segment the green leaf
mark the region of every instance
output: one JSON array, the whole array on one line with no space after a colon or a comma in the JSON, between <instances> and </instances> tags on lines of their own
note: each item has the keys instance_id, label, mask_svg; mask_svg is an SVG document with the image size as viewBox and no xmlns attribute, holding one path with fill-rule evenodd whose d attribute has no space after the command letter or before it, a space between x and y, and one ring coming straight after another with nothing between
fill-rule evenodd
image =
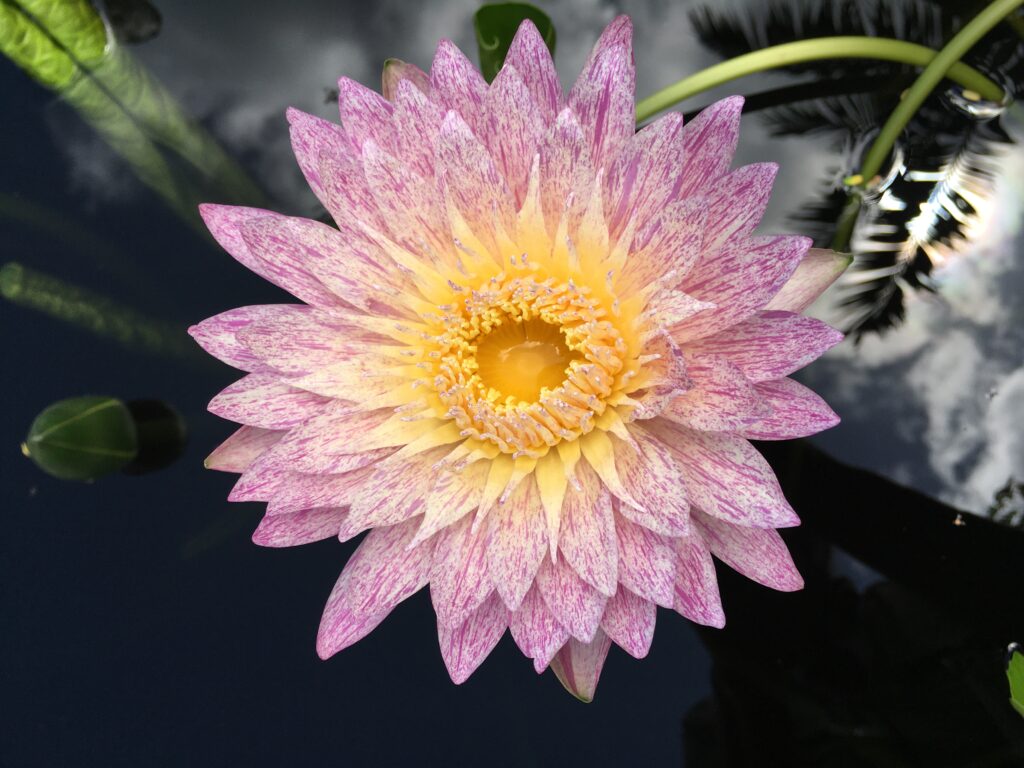
<instances>
[{"instance_id":1,"label":"green leaf","mask_svg":"<svg viewBox=\"0 0 1024 768\"><path fill-rule=\"evenodd\" d=\"M481 72L489 84L501 69L510 46L521 23L528 18L536 26L551 54L555 55L556 35L553 23L546 13L532 5L525 3L495 3L482 6L474 15L474 25L477 38Z\"/></svg>"},{"instance_id":2,"label":"green leaf","mask_svg":"<svg viewBox=\"0 0 1024 768\"><path fill-rule=\"evenodd\" d=\"M22 446L22 451L47 473L61 479L80 480L91 480L118 470L134 459L138 450L137 432L134 420L126 405L117 399L106 397L76 397L54 403L36 417Z\"/></svg>"},{"instance_id":3,"label":"green leaf","mask_svg":"<svg viewBox=\"0 0 1024 768\"><path fill-rule=\"evenodd\" d=\"M1024 655L1019 644L1014 643L1009 646L1006 672L1010 688L1010 703L1018 713L1024 716Z\"/></svg>"}]
</instances>

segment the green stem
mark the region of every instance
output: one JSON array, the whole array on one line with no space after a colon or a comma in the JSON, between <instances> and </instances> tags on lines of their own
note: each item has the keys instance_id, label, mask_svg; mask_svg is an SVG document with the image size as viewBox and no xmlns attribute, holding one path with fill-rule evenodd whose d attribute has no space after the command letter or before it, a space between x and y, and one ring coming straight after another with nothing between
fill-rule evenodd
<instances>
[{"instance_id":1,"label":"green stem","mask_svg":"<svg viewBox=\"0 0 1024 768\"><path fill-rule=\"evenodd\" d=\"M641 122L683 100L727 82L766 70L817 60L862 58L891 61L925 68L937 58L937 52L928 47L893 39L856 36L818 38L777 45L740 56L705 69L649 96L637 104L637 122ZM942 71L953 81L991 101L1001 101L1004 97L1003 90L995 83L972 67L957 62L944 66ZM1024 0L1012 0L1018 4Z\"/></svg>"},{"instance_id":2,"label":"green stem","mask_svg":"<svg viewBox=\"0 0 1024 768\"><path fill-rule=\"evenodd\" d=\"M860 174L865 184L870 184L887 158L895 142L907 124L933 90L948 73L951 77L952 69L973 45L1010 13L1023 4L1024 0L994 0L955 35L932 60L905 94L882 128L864 159ZM977 88L971 88L982 98L992 101L1003 101L1003 95L994 98Z\"/></svg>"}]
</instances>

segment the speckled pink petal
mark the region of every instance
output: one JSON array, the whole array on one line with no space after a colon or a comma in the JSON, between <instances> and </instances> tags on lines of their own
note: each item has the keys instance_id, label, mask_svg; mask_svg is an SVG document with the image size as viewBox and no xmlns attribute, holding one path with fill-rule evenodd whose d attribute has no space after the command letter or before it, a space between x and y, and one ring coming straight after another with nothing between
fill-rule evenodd
<instances>
[{"instance_id":1,"label":"speckled pink petal","mask_svg":"<svg viewBox=\"0 0 1024 768\"><path fill-rule=\"evenodd\" d=\"M535 669L539 674L547 667L554 656L569 638L569 633L555 618L541 596L538 588L535 583L527 593L518 609L510 614L509 619L510 632L517 645L526 656L534 660Z\"/></svg>"},{"instance_id":2,"label":"speckled pink petal","mask_svg":"<svg viewBox=\"0 0 1024 768\"><path fill-rule=\"evenodd\" d=\"M317 640L317 654L324 659L351 645L369 633L402 601L426 585L435 544L432 540L410 550L408 545L418 525L418 520L414 519L395 526L374 529L366 536L347 563L328 599L321 622Z\"/></svg>"},{"instance_id":3,"label":"speckled pink petal","mask_svg":"<svg viewBox=\"0 0 1024 768\"><path fill-rule=\"evenodd\" d=\"M556 618L570 633L573 637L589 643L599 626L607 598L580 578L574 569L562 557L554 562L549 558L544 558L537 573L536 584L545 602Z\"/></svg>"},{"instance_id":4,"label":"speckled pink petal","mask_svg":"<svg viewBox=\"0 0 1024 768\"><path fill-rule=\"evenodd\" d=\"M594 183L595 171L585 135L575 115L570 108L565 108L559 114L540 146L539 161L541 205L549 232L555 232L568 208L578 216L585 206Z\"/></svg>"},{"instance_id":5,"label":"speckled pink petal","mask_svg":"<svg viewBox=\"0 0 1024 768\"><path fill-rule=\"evenodd\" d=\"M703 193L709 184L725 174L729 169L738 143L740 116L744 99L739 96L731 96L710 105L684 127L683 133L684 153L684 162L680 170L680 186L678 192L680 197Z\"/></svg>"},{"instance_id":6,"label":"speckled pink petal","mask_svg":"<svg viewBox=\"0 0 1024 768\"><path fill-rule=\"evenodd\" d=\"M273 370L246 345L238 337L239 332L248 326L255 320L263 318L282 307L291 307L295 305L257 305L233 309L206 319L188 329L189 333L202 348L211 355L233 367L250 372L269 372Z\"/></svg>"},{"instance_id":7,"label":"speckled pink petal","mask_svg":"<svg viewBox=\"0 0 1024 768\"><path fill-rule=\"evenodd\" d=\"M237 331L237 337L266 367L290 375L302 375L350 358L362 348L365 337L362 331L346 323L342 317L318 311L314 308L298 305L266 305L263 311L252 316L253 320ZM345 345L346 338L352 338L356 344L354 351Z\"/></svg>"},{"instance_id":8,"label":"speckled pink petal","mask_svg":"<svg viewBox=\"0 0 1024 768\"><path fill-rule=\"evenodd\" d=\"M585 703L592 701L612 641L600 628L591 642L583 643L572 637L552 660L550 666L566 690Z\"/></svg>"},{"instance_id":9,"label":"speckled pink petal","mask_svg":"<svg viewBox=\"0 0 1024 768\"><path fill-rule=\"evenodd\" d=\"M292 148L298 164L311 189L320 201L330 208L320 171L320 155L339 156L349 151L350 142L341 126L290 107L286 112L289 128Z\"/></svg>"},{"instance_id":10,"label":"speckled pink petal","mask_svg":"<svg viewBox=\"0 0 1024 768\"><path fill-rule=\"evenodd\" d=\"M735 169L700 192L707 210L707 229L705 233L703 247L709 250L719 247L731 239L751 235L761 221L768 204L778 168L777 163L757 163Z\"/></svg>"},{"instance_id":11,"label":"speckled pink petal","mask_svg":"<svg viewBox=\"0 0 1024 768\"><path fill-rule=\"evenodd\" d=\"M622 586L642 597L664 607L672 607L674 603L674 590L676 578L676 560L671 540L632 522L620 514L616 518L616 530L619 555L619 581Z\"/></svg>"},{"instance_id":12,"label":"speckled pink petal","mask_svg":"<svg viewBox=\"0 0 1024 768\"><path fill-rule=\"evenodd\" d=\"M545 519L533 478L529 477L518 485L508 499L490 511L487 524L489 528L487 546L488 571L494 586L510 610L518 608L535 577L548 547Z\"/></svg>"},{"instance_id":13,"label":"speckled pink petal","mask_svg":"<svg viewBox=\"0 0 1024 768\"><path fill-rule=\"evenodd\" d=\"M771 409L771 415L738 431L739 435L752 440L783 440L809 436L838 425L840 419L822 398L806 387L790 378L756 384L757 391Z\"/></svg>"},{"instance_id":14,"label":"speckled pink petal","mask_svg":"<svg viewBox=\"0 0 1024 768\"><path fill-rule=\"evenodd\" d=\"M609 164L604 180L605 190L604 196L607 219L612 237L617 237L631 219L641 229L655 217L676 194L680 166L683 160L681 134L683 120L679 113L671 113L662 117L627 139L621 150Z\"/></svg>"},{"instance_id":15,"label":"speckled pink petal","mask_svg":"<svg viewBox=\"0 0 1024 768\"><path fill-rule=\"evenodd\" d=\"M725 625L725 615L722 607L714 565L707 545L695 528L694 535L674 540L677 562L677 568L673 609L687 618L699 624L720 628Z\"/></svg>"},{"instance_id":16,"label":"speckled pink petal","mask_svg":"<svg viewBox=\"0 0 1024 768\"><path fill-rule=\"evenodd\" d=\"M487 571L486 554L487 529L482 526L474 532L471 517L465 517L456 523L438 534L437 548L430 581L430 594L439 623L450 627L460 625L484 600L494 589Z\"/></svg>"},{"instance_id":17,"label":"speckled pink petal","mask_svg":"<svg viewBox=\"0 0 1024 768\"><path fill-rule=\"evenodd\" d=\"M255 427L242 426L212 452L203 463L206 468L219 471L238 473L245 471L257 458L275 445L285 433L284 431L268 430Z\"/></svg>"},{"instance_id":18,"label":"speckled pink petal","mask_svg":"<svg viewBox=\"0 0 1024 768\"><path fill-rule=\"evenodd\" d=\"M559 547L563 557L582 579L608 597L615 593L617 582L617 556L611 495L588 465L580 464L577 468L577 478L581 486L579 490L569 488L564 499L559 534Z\"/></svg>"},{"instance_id":19,"label":"speckled pink petal","mask_svg":"<svg viewBox=\"0 0 1024 768\"><path fill-rule=\"evenodd\" d=\"M319 541L336 536L340 523L346 512L345 508L321 508L298 511L286 514L272 515L266 514L251 538L259 546L272 547L290 547Z\"/></svg>"},{"instance_id":20,"label":"speckled pink petal","mask_svg":"<svg viewBox=\"0 0 1024 768\"><path fill-rule=\"evenodd\" d=\"M288 429L318 412L327 399L284 384L278 376L264 374L250 374L226 388L209 403L208 411L222 418L256 427L277 430Z\"/></svg>"},{"instance_id":21,"label":"speckled pink petal","mask_svg":"<svg viewBox=\"0 0 1024 768\"><path fill-rule=\"evenodd\" d=\"M523 206L533 159L546 132L546 123L516 69L506 62L488 90L484 100L485 117L488 128L483 138L499 171L505 178L514 197L516 210Z\"/></svg>"},{"instance_id":22,"label":"speckled pink petal","mask_svg":"<svg viewBox=\"0 0 1024 768\"><path fill-rule=\"evenodd\" d=\"M601 622L601 627L611 640L628 652L632 656L639 659L646 656L650 648L654 635L656 616L656 608L655 604L640 597L623 587L608 601Z\"/></svg>"},{"instance_id":23,"label":"speckled pink petal","mask_svg":"<svg viewBox=\"0 0 1024 768\"><path fill-rule=\"evenodd\" d=\"M273 515L293 513L301 510L331 507L347 507L375 470L373 463L348 472L328 475L318 474L293 473L275 492L268 505L267 514ZM333 535L337 535L340 529L336 527Z\"/></svg>"},{"instance_id":24,"label":"speckled pink petal","mask_svg":"<svg viewBox=\"0 0 1024 768\"><path fill-rule=\"evenodd\" d=\"M271 451L275 460L294 471L310 473L328 473L354 470L352 457L366 454L374 449L388 446L367 446L360 443L366 436L392 416L391 410L383 409L369 412L361 411L346 403L332 402L324 407L321 413L293 429Z\"/></svg>"},{"instance_id":25,"label":"speckled pink petal","mask_svg":"<svg viewBox=\"0 0 1024 768\"><path fill-rule=\"evenodd\" d=\"M347 237L357 237L365 241L366 235L360 230L361 225L369 226L375 231L386 232L386 221L380 213L365 175L360 149L348 147L344 153L320 153L318 170L323 188L322 201L341 232Z\"/></svg>"},{"instance_id":26,"label":"speckled pink petal","mask_svg":"<svg viewBox=\"0 0 1024 768\"><path fill-rule=\"evenodd\" d=\"M617 46L627 47L632 58L632 49L633 29L631 19L625 15L619 15L606 26L599 37L581 71L580 80L586 77L591 77L598 60L605 52Z\"/></svg>"},{"instance_id":27,"label":"speckled pink petal","mask_svg":"<svg viewBox=\"0 0 1024 768\"><path fill-rule=\"evenodd\" d=\"M772 469L747 440L728 433L711 433L688 429L659 418L651 427L670 447L678 460L693 505L713 516L736 523L766 528L798 526L799 520L783 495Z\"/></svg>"},{"instance_id":28,"label":"speckled pink petal","mask_svg":"<svg viewBox=\"0 0 1024 768\"><path fill-rule=\"evenodd\" d=\"M487 85L481 74L461 51L450 40L442 40L438 46L430 69L431 99L445 111L455 110L477 136L482 136L485 128L482 105Z\"/></svg>"},{"instance_id":29,"label":"speckled pink petal","mask_svg":"<svg viewBox=\"0 0 1024 768\"><path fill-rule=\"evenodd\" d=\"M289 470L278 465L273 458L271 449L260 456L247 467L236 482L228 496L228 500L232 502L259 501L270 501L274 496L293 475Z\"/></svg>"},{"instance_id":30,"label":"speckled pink petal","mask_svg":"<svg viewBox=\"0 0 1024 768\"><path fill-rule=\"evenodd\" d=\"M789 312L777 311L762 311L751 318L688 347L692 350L726 357L751 380L756 382L781 378L807 365L843 339L843 334L818 320Z\"/></svg>"},{"instance_id":31,"label":"speckled pink petal","mask_svg":"<svg viewBox=\"0 0 1024 768\"><path fill-rule=\"evenodd\" d=\"M766 304L765 309L801 312L809 306L839 277L852 261L851 255L823 249L810 249L798 265L792 276L777 294Z\"/></svg>"},{"instance_id":32,"label":"speckled pink petal","mask_svg":"<svg viewBox=\"0 0 1024 768\"><path fill-rule=\"evenodd\" d=\"M673 329L673 337L681 343L702 339L747 319L763 306L789 278L809 247L811 239L797 236L771 236L736 240L722 247L714 259L708 259L708 263L714 263L714 268L706 267L704 260L699 261L679 287L695 298L715 304L715 308L698 314Z\"/></svg>"},{"instance_id":33,"label":"speckled pink petal","mask_svg":"<svg viewBox=\"0 0 1024 768\"><path fill-rule=\"evenodd\" d=\"M482 663L498 643L508 625L508 610L495 591L459 626L454 628L438 623L439 642L443 659L452 681L457 684L464 682Z\"/></svg>"},{"instance_id":34,"label":"speckled pink petal","mask_svg":"<svg viewBox=\"0 0 1024 768\"><path fill-rule=\"evenodd\" d=\"M385 62L382 74L382 94L388 101L395 101L402 82L407 82L425 95L429 93L429 75L415 65L396 58L389 58Z\"/></svg>"},{"instance_id":35,"label":"speckled pink petal","mask_svg":"<svg viewBox=\"0 0 1024 768\"><path fill-rule=\"evenodd\" d=\"M707 211L701 198L690 198L666 205L643 227L638 230L633 242L633 250L623 268L622 275L616 287L624 293L641 290L650 284L662 280L675 284L682 280L690 271L701 255Z\"/></svg>"},{"instance_id":36,"label":"speckled pink petal","mask_svg":"<svg viewBox=\"0 0 1024 768\"><path fill-rule=\"evenodd\" d=\"M435 162L439 182L453 204L477 237L486 243L493 243L495 222L503 226L506 232L514 232L515 211L513 195L483 144L474 135L456 112L448 112L445 117L436 149Z\"/></svg>"},{"instance_id":37,"label":"speckled pink petal","mask_svg":"<svg viewBox=\"0 0 1024 768\"><path fill-rule=\"evenodd\" d=\"M601 51L597 56L592 67L582 73L568 95L567 104L577 116L587 142L594 165L599 168L607 166L633 134L635 123L635 69L630 48L624 45L615 45Z\"/></svg>"},{"instance_id":38,"label":"speckled pink petal","mask_svg":"<svg viewBox=\"0 0 1024 768\"><path fill-rule=\"evenodd\" d=\"M392 120L396 139L396 147L395 158L407 168L432 183L434 178L434 147L437 141L444 116L442 109L428 98L421 90L406 82L399 86L395 100L395 106Z\"/></svg>"},{"instance_id":39,"label":"speckled pink petal","mask_svg":"<svg viewBox=\"0 0 1024 768\"><path fill-rule=\"evenodd\" d=\"M455 523L471 512L476 510L480 502L489 469L486 463L481 461L473 464L461 472L444 471L437 473L431 486L424 483L425 497L424 517L422 526L416 537L417 542L431 536L440 530Z\"/></svg>"},{"instance_id":40,"label":"speckled pink petal","mask_svg":"<svg viewBox=\"0 0 1024 768\"><path fill-rule=\"evenodd\" d=\"M505 66L513 67L520 75L535 104L539 110L541 118L545 124L551 124L561 107L562 92L557 73L550 53L534 23L526 19L521 24L505 57Z\"/></svg>"},{"instance_id":41,"label":"speckled pink petal","mask_svg":"<svg viewBox=\"0 0 1024 768\"><path fill-rule=\"evenodd\" d=\"M641 510L629 505L619 505L620 512L634 522L658 533L671 536L686 535L689 530L689 503L685 485L677 461L666 446L647 432L633 425L630 430L633 437L633 444L616 439L612 440L616 468L623 484L631 496L638 501Z\"/></svg>"},{"instance_id":42,"label":"speckled pink petal","mask_svg":"<svg viewBox=\"0 0 1024 768\"><path fill-rule=\"evenodd\" d=\"M391 130L391 116L393 108L389 101L376 92L347 77L343 77L338 81L339 95L339 109L342 127L347 135L356 147L362 147L363 143L369 139L373 139L385 147L393 148L394 136Z\"/></svg>"},{"instance_id":43,"label":"speckled pink petal","mask_svg":"<svg viewBox=\"0 0 1024 768\"><path fill-rule=\"evenodd\" d=\"M695 522L713 554L732 568L755 582L779 591L795 591L801 589L804 583L783 540L777 531L770 529L754 528L736 525L705 515L697 515Z\"/></svg>"},{"instance_id":44,"label":"speckled pink petal","mask_svg":"<svg viewBox=\"0 0 1024 768\"><path fill-rule=\"evenodd\" d=\"M693 387L671 401L661 415L666 418L693 429L708 431L732 431L753 423L768 415L770 410L760 397L755 388L739 368L726 358L710 354L686 354L687 372L693 382Z\"/></svg>"}]
</instances>

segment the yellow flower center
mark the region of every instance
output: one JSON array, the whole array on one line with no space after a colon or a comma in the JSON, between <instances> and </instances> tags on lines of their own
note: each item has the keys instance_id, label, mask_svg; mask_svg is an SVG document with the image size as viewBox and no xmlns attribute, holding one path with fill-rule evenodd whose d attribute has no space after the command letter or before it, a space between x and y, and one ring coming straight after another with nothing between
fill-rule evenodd
<instances>
[{"instance_id":1,"label":"yellow flower center","mask_svg":"<svg viewBox=\"0 0 1024 768\"><path fill-rule=\"evenodd\" d=\"M478 373L484 386L521 401L530 402L537 400L544 389L555 389L565 381L569 363L579 358L579 354L569 349L561 329L537 317L528 320L505 322L480 339L476 351Z\"/></svg>"}]
</instances>

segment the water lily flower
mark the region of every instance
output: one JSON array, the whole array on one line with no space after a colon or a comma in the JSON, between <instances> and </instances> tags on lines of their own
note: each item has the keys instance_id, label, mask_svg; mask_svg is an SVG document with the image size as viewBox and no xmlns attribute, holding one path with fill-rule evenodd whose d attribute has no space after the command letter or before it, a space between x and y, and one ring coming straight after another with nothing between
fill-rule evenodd
<instances>
[{"instance_id":1,"label":"water lily flower","mask_svg":"<svg viewBox=\"0 0 1024 768\"><path fill-rule=\"evenodd\" d=\"M242 474L229 499L268 502L254 539L261 546L289 546L368 532L342 570L324 611L316 648L325 659L369 634L399 603L429 584L443 660L457 684L480 665L507 630L539 673L550 666L570 693L589 701L612 642L639 659L649 651L658 606L717 628L725 623L712 556L773 590L798 590L803 583L776 529L799 524L769 466L748 441L784 439L814 434L839 420L820 398L788 376L840 341L840 333L801 313L847 266L845 257L811 249L805 237L756 235L777 168L767 162L729 170L738 137L741 98L718 101L687 125L672 113L635 133L632 24L622 16L607 26L569 95L563 94L549 53L533 24L524 22L491 86L452 43L441 41L429 74L405 63L389 61L382 96L346 78L340 81L341 126L292 109L288 112L296 160L336 226L255 209L208 205L201 212L214 237L234 258L305 303L231 309L190 329L206 351L248 374L212 399L211 412L244 425L208 458L208 467Z\"/></svg>"}]
</instances>

